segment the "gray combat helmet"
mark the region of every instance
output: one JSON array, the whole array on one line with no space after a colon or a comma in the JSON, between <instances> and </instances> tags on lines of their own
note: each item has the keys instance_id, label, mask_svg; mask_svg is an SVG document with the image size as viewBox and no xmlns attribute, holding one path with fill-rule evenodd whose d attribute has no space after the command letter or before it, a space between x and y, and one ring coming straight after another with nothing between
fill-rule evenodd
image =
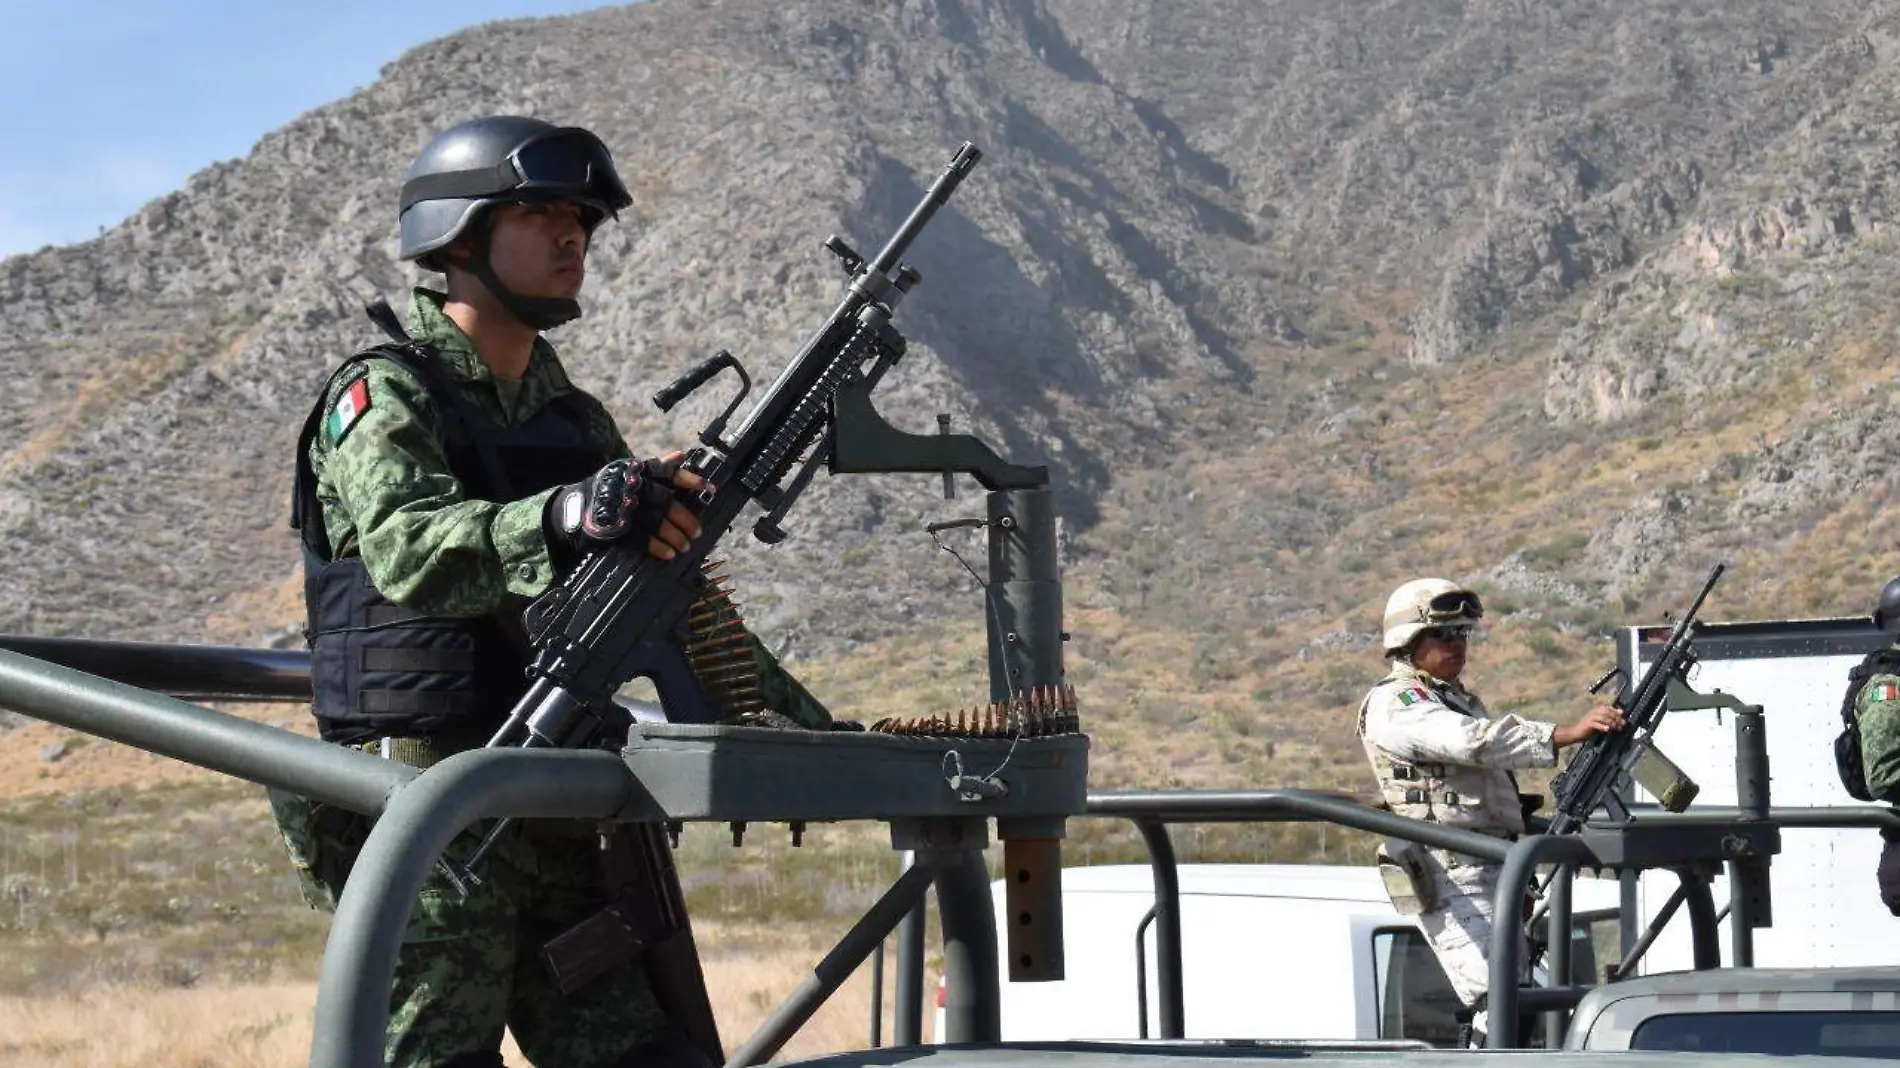
<instances>
[{"instance_id":1,"label":"gray combat helmet","mask_svg":"<svg viewBox=\"0 0 1900 1068\"><path fill-rule=\"evenodd\" d=\"M1900 577L1889 581L1882 589L1873 616L1873 621L1877 628L1890 632L1900 633Z\"/></svg>"},{"instance_id":2,"label":"gray combat helmet","mask_svg":"<svg viewBox=\"0 0 1900 1068\"><path fill-rule=\"evenodd\" d=\"M503 203L562 200L580 204L589 237L600 222L632 203L606 147L594 134L580 127L561 127L532 117L490 116L464 122L438 134L413 161L401 192L399 212L399 257L434 271L446 270L445 249L472 228L486 208ZM515 295L499 282L488 265L482 242L468 268L521 320L541 330L579 316L576 301Z\"/></svg>"}]
</instances>

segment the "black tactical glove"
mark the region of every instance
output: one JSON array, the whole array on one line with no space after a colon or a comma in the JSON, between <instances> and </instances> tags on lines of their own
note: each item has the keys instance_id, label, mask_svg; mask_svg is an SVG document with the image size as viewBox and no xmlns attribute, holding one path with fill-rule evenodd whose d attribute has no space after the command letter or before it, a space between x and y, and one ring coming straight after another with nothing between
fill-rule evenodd
<instances>
[{"instance_id":1,"label":"black tactical glove","mask_svg":"<svg viewBox=\"0 0 1900 1068\"><path fill-rule=\"evenodd\" d=\"M677 464L656 459L613 461L586 480L560 488L550 498L543 520L543 529L559 562L570 561L593 545L615 543L632 538L642 543L659 533L674 499L673 479Z\"/></svg>"}]
</instances>

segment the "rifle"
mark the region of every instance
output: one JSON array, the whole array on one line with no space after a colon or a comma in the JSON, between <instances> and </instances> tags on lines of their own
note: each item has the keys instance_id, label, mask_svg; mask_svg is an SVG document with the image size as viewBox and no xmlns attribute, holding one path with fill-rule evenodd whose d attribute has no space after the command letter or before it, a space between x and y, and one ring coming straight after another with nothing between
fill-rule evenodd
<instances>
[{"instance_id":1,"label":"rifle","mask_svg":"<svg viewBox=\"0 0 1900 1068\"><path fill-rule=\"evenodd\" d=\"M1725 568L1717 563L1686 613L1676 622L1665 645L1633 690L1623 685L1614 703L1626 719L1621 731L1596 733L1581 744L1552 786L1555 814L1549 822L1549 834L1566 834L1576 829L1599 807L1606 808L1614 820L1627 821L1630 815L1618 792L1634 776L1672 811L1682 811L1699 789L1654 747L1653 736L1665 713L1670 681L1684 680L1695 662L1692 646L1698 625L1695 617ZM1623 673L1613 668L1591 687L1592 694Z\"/></svg>"},{"instance_id":2,"label":"rifle","mask_svg":"<svg viewBox=\"0 0 1900 1068\"><path fill-rule=\"evenodd\" d=\"M696 514L702 530L687 549L664 561L648 554L645 539L590 550L568 576L529 605L523 619L534 657L528 671L530 685L488 747L586 747L627 719L612 700L615 690L636 676L652 679L669 720L706 723L718 715L683 650L682 627L704 581L701 566L747 505L756 502L768 512L754 524L754 536L770 544L786 536L778 525L818 465L829 458L835 396L847 383L868 390L904 354L906 341L891 325L892 311L922 275L899 258L980 159L980 150L966 141L879 253L868 262L835 234L825 242L849 276L844 297L767 390L729 441L724 436L727 423L752 386L740 362L723 349L655 394L654 403L665 412L723 370L732 369L741 380L738 395L704 429L682 466L706 479L708 488L679 498ZM455 881L479 882L472 872L512 822L503 818L458 868ZM788 472L801 463L804 468L786 484Z\"/></svg>"}]
</instances>

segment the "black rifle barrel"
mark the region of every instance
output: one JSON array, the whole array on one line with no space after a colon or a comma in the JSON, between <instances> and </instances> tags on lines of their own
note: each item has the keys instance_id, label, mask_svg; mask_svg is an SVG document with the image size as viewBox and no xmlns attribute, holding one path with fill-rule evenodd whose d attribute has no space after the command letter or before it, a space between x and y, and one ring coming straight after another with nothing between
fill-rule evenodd
<instances>
[{"instance_id":1,"label":"black rifle barrel","mask_svg":"<svg viewBox=\"0 0 1900 1068\"><path fill-rule=\"evenodd\" d=\"M1712 569L1706 581L1689 608L1673 627L1664 649L1645 674L1625 712L1652 709L1659 706L1666 691L1668 679L1691 641L1691 629L1704 601L1721 576L1725 565L1717 563Z\"/></svg>"},{"instance_id":2,"label":"black rifle barrel","mask_svg":"<svg viewBox=\"0 0 1900 1068\"><path fill-rule=\"evenodd\" d=\"M962 180L969 174L981 157L981 153L972 142L964 142L912 212L868 266L866 274L885 276L898 265L899 258L939 208L946 203Z\"/></svg>"},{"instance_id":3,"label":"black rifle barrel","mask_svg":"<svg viewBox=\"0 0 1900 1068\"><path fill-rule=\"evenodd\" d=\"M1615 787L1627 763L1621 758L1633 752L1640 757L1666 709L1668 681L1681 670L1693 642L1696 618L1704 602L1724 571L1724 564L1717 563L1690 606L1673 627L1665 646L1634 688L1625 691L1616 704L1626 717L1625 727L1614 733L1597 733L1582 743L1573 759L1552 784L1554 814L1547 832L1554 835L1566 834L1585 822Z\"/></svg>"},{"instance_id":4,"label":"black rifle barrel","mask_svg":"<svg viewBox=\"0 0 1900 1068\"><path fill-rule=\"evenodd\" d=\"M869 305L880 303L892 310L904 292L891 284L888 277L906 250L982 156L978 148L966 141L878 254L856 272L838 306L764 392L759 402L750 410L733 435L733 453L722 477L729 479L747 468L766 436L783 422L787 410L808 394L812 385L832 364L831 358L811 359L817 352L833 355L858 325L859 315Z\"/></svg>"}]
</instances>

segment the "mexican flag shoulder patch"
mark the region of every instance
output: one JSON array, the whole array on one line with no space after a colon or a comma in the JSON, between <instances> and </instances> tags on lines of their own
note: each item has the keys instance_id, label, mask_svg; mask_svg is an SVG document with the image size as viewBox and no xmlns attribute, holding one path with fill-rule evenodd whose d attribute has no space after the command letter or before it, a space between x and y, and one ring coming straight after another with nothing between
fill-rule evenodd
<instances>
[{"instance_id":1,"label":"mexican flag shoulder patch","mask_svg":"<svg viewBox=\"0 0 1900 1068\"><path fill-rule=\"evenodd\" d=\"M1411 687L1398 692L1397 697L1401 704L1408 707L1421 702L1430 701L1430 696L1423 688Z\"/></svg>"},{"instance_id":2,"label":"mexican flag shoulder patch","mask_svg":"<svg viewBox=\"0 0 1900 1068\"><path fill-rule=\"evenodd\" d=\"M341 392L326 422L326 430L332 445L339 444L347 433L370 407L370 397L366 375L359 377Z\"/></svg>"},{"instance_id":3,"label":"mexican flag shoulder patch","mask_svg":"<svg viewBox=\"0 0 1900 1068\"><path fill-rule=\"evenodd\" d=\"M1900 684L1893 681L1880 681L1875 684L1872 699L1879 702L1893 701L1900 698Z\"/></svg>"}]
</instances>

